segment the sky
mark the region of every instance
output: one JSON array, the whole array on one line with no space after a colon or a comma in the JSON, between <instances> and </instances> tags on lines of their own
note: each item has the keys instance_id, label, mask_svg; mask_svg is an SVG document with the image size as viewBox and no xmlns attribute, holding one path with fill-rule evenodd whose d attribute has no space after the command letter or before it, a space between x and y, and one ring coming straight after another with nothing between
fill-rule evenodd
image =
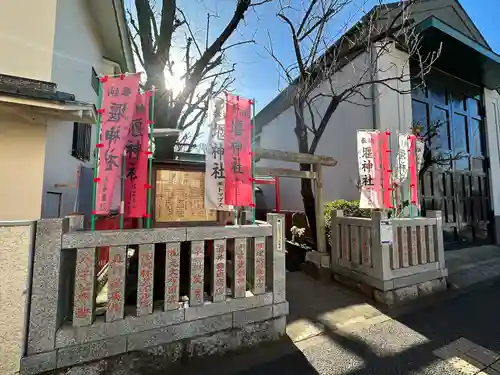
<instances>
[{"instance_id":1,"label":"sky","mask_svg":"<svg viewBox=\"0 0 500 375\"><path fill-rule=\"evenodd\" d=\"M258 7L249 12L235 34L230 38L230 44L246 40L255 40L255 44L240 45L229 50L228 55L231 62L236 63L233 88L235 93L243 97L255 98L257 112L273 99L286 84L276 62L270 55L271 46L274 53L282 63L286 65L294 61L293 51L288 30L285 24L276 18L276 2ZM196 37L204 42L207 26L207 12L216 16L210 18L209 41L213 40L220 32L232 15L236 0L185 0L179 2L190 20ZM495 52L500 53L500 32L497 24L499 20L491 15L500 15L500 0L459 0L461 4ZM330 29L329 35L337 35L358 20L365 12L369 10L376 0L353 0L352 5L337 17ZM305 0L286 0L297 9ZM289 15L294 16L293 10Z\"/></svg>"}]
</instances>

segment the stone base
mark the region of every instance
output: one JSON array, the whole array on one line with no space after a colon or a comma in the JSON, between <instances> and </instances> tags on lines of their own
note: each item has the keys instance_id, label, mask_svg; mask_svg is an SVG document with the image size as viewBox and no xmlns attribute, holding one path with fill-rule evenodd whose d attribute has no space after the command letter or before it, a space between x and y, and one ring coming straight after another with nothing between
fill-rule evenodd
<instances>
[{"instance_id":1,"label":"stone base","mask_svg":"<svg viewBox=\"0 0 500 375\"><path fill-rule=\"evenodd\" d=\"M311 262L304 262L306 263L302 263L301 268L302 272L303 272L310 277L321 282L326 283L331 282L332 277L331 272L332 271L328 268L321 267Z\"/></svg>"},{"instance_id":2,"label":"stone base","mask_svg":"<svg viewBox=\"0 0 500 375\"><path fill-rule=\"evenodd\" d=\"M431 280L414 285L383 292L375 288L373 295L376 302L390 306L394 305L398 305L410 302L422 297L446 291L447 287L447 282L446 278L441 278L437 279Z\"/></svg>"},{"instance_id":3,"label":"stone base","mask_svg":"<svg viewBox=\"0 0 500 375\"><path fill-rule=\"evenodd\" d=\"M281 317L257 323L249 324L241 328L235 328L208 335L178 341L153 347L140 351L131 352L69 368L49 372L45 374L62 375L102 375L106 374L123 375L138 375L154 373L164 370L181 361L188 361L194 358L207 356L222 355L230 351L251 347L260 343L278 340L285 335L286 323L286 316Z\"/></svg>"},{"instance_id":4,"label":"stone base","mask_svg":"<svg viewBox=\"0 0 500 375\"><path fill-rule=\"evenodd\" d=\"M339 274L334 274L334 279L338 282L351 288L356 289L374 300L378 303L389 306L400 305L413 301L419 298L438 293L443 292L447 290L447 281L446 277L438 278L413 285L386 291L382 291L369 285L359 282Z\"/></svg>"},{"instance_id":5,"label":"stone base","mask_svg":"<svg viewBox=\"0 0 500 375\"><path fill-rule=\"evenodd\" d=\"M305 262L301 267L302 271L311 277L322 282L331 282L330 257L328 254L318 252L313 250L306 253Z\"/></svg>"},{"instance_id":6,"label":"stone base","mask_svg":"<svg viewBox=\"0 0 500 375\"><path fill-rule=\"evenodd\" d=\"M340 274L335 273L334 272L333 277L335 281L352 289L354 289L361 292L365 295L373 299L373 293L375 289L375 288L367 284L361 283L353 279L352 279Z\"/></svg>"}]
</instances>

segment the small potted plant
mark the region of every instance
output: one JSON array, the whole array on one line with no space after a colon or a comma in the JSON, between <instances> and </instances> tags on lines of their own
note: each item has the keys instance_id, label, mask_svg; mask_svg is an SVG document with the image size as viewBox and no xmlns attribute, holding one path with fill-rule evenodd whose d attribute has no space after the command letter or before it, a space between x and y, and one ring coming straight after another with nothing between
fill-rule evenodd
<instances>
[{"instance_id":1,"label":"small potted plant","mask_svg":"<svg viewBox=\"0 0 500 375\"><path fill-rule=\"evenodd\" d=\"M287 246L286 267L288 271L296 271L300 270L300 266L305 260L305 256L306 252L312 250L310 246L307 245L305 241L306 239L305 235L306 229L304 228L299 228L296 226L290 227L291 240L287 240Z\"/></svg>"}]
</instances>

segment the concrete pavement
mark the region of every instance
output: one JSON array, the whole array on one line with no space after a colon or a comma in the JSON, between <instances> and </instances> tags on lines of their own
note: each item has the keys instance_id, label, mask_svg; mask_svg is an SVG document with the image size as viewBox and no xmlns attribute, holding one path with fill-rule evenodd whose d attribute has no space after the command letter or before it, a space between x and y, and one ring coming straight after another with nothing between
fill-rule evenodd
<instances>
[{"instance_id":1,"label":"concrete pavement","mask_svg":"<svg viewBox=\"0 0 500 375\"><path fill-rule=\"evenodd\" d=\"M220 358L211 358L187 365L182 365L179 369L183 375L264 375L269 374L334 375L382 375L411 374L415 375L434 374L447 375L474 374L500 375L500 312L500 282L496 281L451 300L445 299L435 305L394 317L379 313L371 317L347 320L343 325L329 325L328 321L322 320L322 330L318 335L293 342L291 339ZM318 316L317 312L310 312L309 316ZM291 306L291 321L295 318Z\"/></svg>"}]
</instances>

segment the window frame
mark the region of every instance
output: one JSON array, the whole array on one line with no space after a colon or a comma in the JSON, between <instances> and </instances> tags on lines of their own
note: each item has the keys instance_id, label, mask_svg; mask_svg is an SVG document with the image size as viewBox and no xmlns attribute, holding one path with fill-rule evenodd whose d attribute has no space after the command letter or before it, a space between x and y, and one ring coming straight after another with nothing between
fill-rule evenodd
<instances>
[{"instance_id":1,"label":"window frame","mask_svg":"<svg viewBox=\"0 0 500 375\"><path fill-rule=\"evenodd\" d=\"M77 159L84 162L89 162L91 158L92 127L91 124L75 122L73 124L73 129L71 151L71 155Z\"/></svg>"}]
</instances>

